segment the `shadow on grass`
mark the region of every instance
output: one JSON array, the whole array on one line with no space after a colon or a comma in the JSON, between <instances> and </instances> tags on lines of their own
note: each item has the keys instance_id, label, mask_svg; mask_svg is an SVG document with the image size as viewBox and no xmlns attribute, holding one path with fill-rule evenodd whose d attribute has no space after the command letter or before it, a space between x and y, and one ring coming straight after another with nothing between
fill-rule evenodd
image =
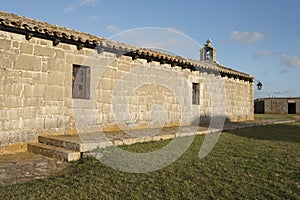
<instances>
[{"instance_id":1,"label":"shadow on grass","mask_svg":"<svg viewBox=\"0 0 300 200\"><path fill-rule=\"evenodd\" d=\"M296 123L280 124L263 126L248 128L228 131L227 133L245 137L261 140L280 141L300 143L300 122L294 122Z\"/></svg>"},{"instance_id":2,"label":"shadow on grass","mask_svg":"<svg viewBox=\"0 0 300 200\"><path fill-rule=\"evenodd\" d=\"M287 120L298 120L300 119L300 115L296 114L256 114L254 115L256 120L270 119Z\"/></svg>"}]
</instances>

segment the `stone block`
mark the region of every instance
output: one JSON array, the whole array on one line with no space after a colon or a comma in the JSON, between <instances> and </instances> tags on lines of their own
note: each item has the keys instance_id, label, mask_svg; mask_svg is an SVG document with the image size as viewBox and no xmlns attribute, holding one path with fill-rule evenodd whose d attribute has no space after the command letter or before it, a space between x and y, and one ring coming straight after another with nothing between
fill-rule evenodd
<instances>
[{"instance_id":1,"label":"stone block","mask_svg":"<svg viewBox=\"0 0 300 200\"><path fill-rule=\"evenodd\" d=\"M34 55L39 56L55 57L54 56L54 54L55 50L53 48L44 46L35 45L34 48Z\"/></svg>"},{"instance_id":2,"label":"stone block","mask_svg":"<svg viewBox=\"0 0 300 200\"><path fill-rule=\"evenodd\" d=\"M132 61L132 57L123 55L118 59L122 61L122 63L126 63L130 64Z\"/></svg>"},{"instance_id":3,"label":"stone block","mask_svg":"<svg viewBox=\"0 0 300 200\"><path fill-rule=\"evenodd\" d=\"M57 119L55 118L50 118L46 117L45 120L45 129L56 128L57 128Z\"/></svg>"},{"instance_id":4,"label":"stone block","mask_svg":"<svg viewBox=\"0 0 300 200\"><path fill-rule=\"evenodd\" d=\"M37 129L37 124L36 126L37 120L34 118L30 118L28 119L24 119L24 127L28 128L26 129L32 129L30 130L34 129Z\"/></svg>"},{"instance_id":5,"label":"stone block","mask_svg":"<svg viewBox=\"0 0 300 200\"><path fill-rule=\"evenodd\" d=\"M14 66L15 69L26 70L40 71L42 65L41 58L36 57L29 55L25 55L21 54L16 58L16 62Z\"/></svg>"},{"instance_id":6,"label":"stone block","mask_svg":"<svg viewBox=\"0 0 300 200\"><path fill-rule=\"evenodd\" d=\"M4 107L7 108L17 108L21 106L21 99L20 97L12 96L5 96L4 99Z\"/></svg>"},{"instance_id":7,"label":"stone block","mask_svg":"<svg viewBox=\"0 0 300 200\"><path fill-rule=\"evenodd\" d=\"M115 73L113 78L118 80L118 85L122 79L121 79L124 74L125 73L120 71L119 70ZM121 80L120 80L121 79Z\"/></svg>"},{"instance_id":8,"label":"stone block","mask_svg":"<svg viewBox=\"0 0 300 200\"><path fill-rule=\"evenodd\" d=\"M48 101L63 101L64 99L64 88L59 86L53 86L47 85L46 88L45 95L45 99Z\"/></svg>"},{"instance_id":9,"label":"stone block","mask_svg":"<svg viewBox=\"0 0 300 200\"><path fill-rule=\"evenodd\" d=\"M62 127L63 128L68 127L69 123L70 125L69 117L67 116L58 116L58 127Z\"/></svg>"},{"instance_id":10,"label":"stone block","mask_svg":"<svg viewBox=\"0 0 300 200\"><path fill-rule=\"evenodd\" d=\"M20 52L23 54L31 54L32 56L33 52L33 45L28 43L21 43L20 48Z\"/></svg>"},{"instance_id":11,"label":"stone block","mask_svg":"<svg viewBox=\"0 0 300 200\"><path fill-rule=\"evenodd\" d=\"M14 83L10 84L0 84L0 94L5 95L21 96L22 88L22 84Z\"/></svg>"},{"instance_id":12,"label":"stone block","mask_svg":"<svg viewBox=\"0 0 300 200\"><path fill-rule=\"evenodd\" d=\"M104 104L103 105L101 111L104 113L110 113L111 109L111 104L106 103Z\"/></svg>"},{"instance_id":13,"label":"stone block","mask_svg":"<svg viewBox=\"0 0 300 200\"><path fill-rule=\"evenodd\" d=\"M101 78L99 81L99 88L101 88L103 90L109 90L110 88L110 80L107 78Z\"/></svg>"},{"instance_id":14,"label":"stone block","mask_svg":"<svg viewBox=\"0 0 300 200\"><path fill-rule=\"evenodd\" d=\"M12 42L10 40L4 39L0 39L0 49L7 51L11 49Z\"/></svg>"},{"instance_id":15,"label":"stone block","mask_svg":"<svg viewBox=\"0 0 300 200\"><path fill-rule=\"evenodd\" d=\"M118 82L118 80L110 80L109 83L109 90L114 91L116 86L117 86Z\"/></svg>"},{"instance_id":16,"label":"stone block","mask_svg":"<svg viewBox=\"0 0 300 200\"><path fill-rule=\"evenodd\" d=\"M66 44L62 43L61 46L64 50L70 51L71 50L71 46L68 44Z\"/></svg>"},{"instance_id":17,"label":"stone block","mask_svg":"<svg viewBox=\"0 0 300 200\"><path fill-rule=\"evenodd\" d=\"M111 93L109 90L103 90L102 92L102 96L100 97L100 101L101 103L110 104L112 100Z\"/></svg>"},{"instance_id":18,"label":"stone block","mask_svg":"<svg viewBox=\"0 0 300 200\"><path fill-rule=\"evenodd\" d=\"M36 129L39 130L43 130L45 127L45 119L43 118L35 118L36 122Z\"/></svg>"},{"instance_id":19,"label":"stone block","mask_svg":"<svg viewBox=\"0 0 300 200\"><path fill-rule=\"evenodd\" d=\"M7 131L22 129L24 126L24 120L21 118L17 119L19 120L5 121L4 122L3 129Z\"/></svg>"},{"instance_id":20,"label":"stone block","mask_svg":"<svg viewBox=\"0 0 300 200\"><path fill-rule=\"evenodd\" d=\"M59 106L52 105L52 106L49 105L47 106L42 107L41 112L44 115L59 115L63 113L64 108L63 108Z\"/></svg>"},{"instance_id":21,"label":"stone block","mask_svg":"<svg viewBox=\"0 0 300 200\"><path fill-rule=\"evenodd\" d=\"M84 57L80 55L74 54L67 54L66 57L66 63L69 64L74 65L72 64L82 65L84 62Z\"/></svg>"},{"instance_id":22,"label":"stone block","mask_svg":"<svg viewBox=\"0 0 300 200\"><path fill-rule=\"evenodd\" d=\"M106 67L102 75L102 78L109 78L109 79L113 77L114 72L116 72L116 69L110 67Z\"/></svg>"},{"instance_id":23,"label":"stone block","mask_svg":"<svg viewBox=\"0 0 300 200\"><path fill-rule=\"evenodd\" d=\"M65 59L66 54L65 51L56 49L55 52L55 58L64 59Z\"/></svg>"},{"instance_id":24,"label":"stone block","mask_svg":"<svg viewBox=\"0 0 300 200\"><path fill-rule=\"evenodd\" d=\"M52 71L48 73L47 82L47 84L52 85L56 85L63 86L64 84L64 74L59 72Z\"/></svg>"},{"instance_id":25,"label":"stone block","mask_svg":"<svg viewBox=\"0 0 300 200\"><path fill-rule=\"evenodd\" d=\"M8 109L4 110L0 110L0 120L6 120L10 121L12 120L16 120L18 119L20 115L19 114L20 110L18 109Z\"/></svg>"},{"instance_id":26,"label":"stone block","mask_svg":"<svg viewBox=\"0 0 300 200\"><path fill-rule=\"evenodd\" d=\"M66 68L65 65L65 61L64 59L54 58L49 58L44 61L46 62L43 62L42 66L42 70L43 72L54 71L65 72Z\"/></svg>"},{"instance_id":27,"label":"stone block","mask_svg":"<svg viewBox=\"0 0 300 200\"><path fill-rule=\"evenodd\" d=\"M119 67L118 66L118 60L116 59L114 60L110 63L110 67L115 68Z\"/></svg>"},{"instance_id":28,"label":"stone block","mask_svg":"<svg viewBox=\"0 0 300 200\"><path fill-rule=\"evenodd\" d=\"M35 84L37 85L25 85L24 88L24 96L27 97L43 97L45 94L45 86L40 84Z\"/></svg>"},{"instance_id":29,"label":"stone block","mask_svg":"<svg viewBox=\"0 0 300 200\"><path fill-rule=\"evenodd\" d=\"M51 40L47 40L41 39L40 41L40 45L42 45L52 47L53 43Z\"/></svg>"},{"instance_id":30,"label":"stone block","mask_svg":"<svg viewBox=\"0 0 300 200\"><path fill-rule=\"evenodd\" d=\"M65 87L64 92L65 97L68 98L66 97L72 98L72 88L70 87Z\"/></svg>"},{"instance_id":31,"label":"stone block","mask_svg":"<svg viewBox=\"0 0 300 200\"><path fill-rule=\"evenodd\" d=\"M23 106L25 107L30 106L39 106L37 107L41 106L40 100L37 98L24 98L23 102Z\"/></svg>"},{"instance_id":32,"label":"stone block","mask_svg":"<svg viewBox=\"0 0 300 200\"><path fill-rule=\"evenodd\" d=\"M109 59L105 58L106 57L101 57L99 61L98 66L104 69L108 66L109 66Z\"/></svg>"},{"instance_id":33,"label":"stone block","mask_svg":"<svg viewBox=\"0 0 300 200\"><path fill-rule=\"evenodd\" d=\"M20 45L19 47L20 42L16 41L13 41L12 46L14 48L19 49Z\"/></svg>"},{"instance_id":34,"label":"stone block","mask_svg":"<svg viewBox=\"0 0 300 200\"><path fill-rule=\"evenodd\" d=\"M0 108L2 109L4 106L4 96L2 95L0 95Z\"/></svg>"},{"instance_id":35,"label":"stone block","mask_svg":"<svg viewBox=\"0 0 300 200\"><path fill-rule=\"evenodd\" d=\"M48 73L44 73L40 72L41 73L34 73L32 74L32 78L35 84L45 84L47 83L47 79Z\"/></svg>"},{"instance_id":36,"label":"stone block","mask_svg":"<svg viewBox=\"0 0 300 200\"><path fill-rule=\"evenodd\" d=\"M25 107L21 109L20 116L24 119L34 119L37 115L37 107L31 106L33 107Z\"/></svg>"},{"instance_id":37,"label":"stone block","mask_svg":"<svg viewBox=\"0 0 300 200\"><path fill-rule=\"evenodd\" d=\"M10 34L10 38L13 40L20 41L24 41L25 40L25 36L21 34L17 34L13 33L14 34L11 33L7 33ZM33 37L32 39L34 39Z\"/></svg>"},{"instance_id":38,"label":"stone block","mask_svg":"<svg viewBox=\"0 0 300 200\"><path fill-rule=\"evenodd\" d=\"M0 29L0 38L3 39L11 39L11 34L5 31L1 31Z\"/></svg>"},{"instance_id":39,"label":"stone block","mask_svg":"<svg viewBox=\"0 0 300 200\"><path fill-rule=\"evenodd\" d=\"M29 78L31 79L33 75L32 71L20 71L19 73L20 77Z\"/></svg>"},{"instance_id":40,"label":"stone block","mask_svg":"<svg viewBox=\"0 0 300 200\"><path fill-rule=\"evenodd\" d=\"M14 64L16 59L15 58L15 54L13 53L8 52L0 51L1 56L0 59L0 69L12 69L13 65Z\"/></svg>"}]
</instances>

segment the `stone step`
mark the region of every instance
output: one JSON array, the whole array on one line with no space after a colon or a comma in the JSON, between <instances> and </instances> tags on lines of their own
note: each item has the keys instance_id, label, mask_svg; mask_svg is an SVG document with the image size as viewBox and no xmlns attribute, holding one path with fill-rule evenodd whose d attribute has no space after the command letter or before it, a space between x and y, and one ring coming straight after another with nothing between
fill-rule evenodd
<instances>
[{"instance_id":1,"label":"stone step","mask_svg":"<svg viewBox=\"0 0 300 200\"><path fill-rule=\"evenodd\" d=\"M98 148L105 148L105 147L113 145L113 143L106 139L100 138L102 137L97 137L97 134L87 134L81 137L77 135L69 135L49 136L39 136L38 139L39 142L48 145L50 145L67 149L74 151L82 152L86 152L91 151Z\"/></svg>"},{"instance_id":2,"label":"stone step","mask_svg":"<svg viewBox=\"0 0 300 200\"><path fill-rule=\"evenodd\" d=\"M63 137L47 136L39 136L38 138L38 142L48 145L53 145L51 146L59 147L70 150L79 152L83 152L85 151L84 146L80 141L68 140L66 140L68 139Z\"/></svg>"},{"instance_id":3,"label":"stone step","mask_svg":"<svg viewBox=\"0 0 300 200\"><path fill-rule=\"evenodd\" d=\"M58 147L48 145L40 143L28 143L27 145L28 151L33 153L42 155L60 160L69 162L70 161L75 161L80 159L81 157L81 153L79 152L74 151Z\"/></svg>"}]
</instances>

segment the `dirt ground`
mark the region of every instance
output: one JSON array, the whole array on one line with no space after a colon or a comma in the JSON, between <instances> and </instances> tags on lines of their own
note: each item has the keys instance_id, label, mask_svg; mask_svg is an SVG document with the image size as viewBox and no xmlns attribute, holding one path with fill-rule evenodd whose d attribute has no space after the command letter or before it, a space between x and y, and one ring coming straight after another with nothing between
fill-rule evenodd
<instances>
[{"instance_id":1,"label":"dirt ground","mask_svg":"<svg viewBox=\"0 0 300 200\"><path fill-rule=\"evenodd\" d=\"M25 153L20 153L8 155L4 155L0 156L0 186L4 186L29 181L36 179L42 179L53 175L58 174L68 169L68 163L49 158L39 155L32 154L27 152Z\"/></svg>"}]
</instances>

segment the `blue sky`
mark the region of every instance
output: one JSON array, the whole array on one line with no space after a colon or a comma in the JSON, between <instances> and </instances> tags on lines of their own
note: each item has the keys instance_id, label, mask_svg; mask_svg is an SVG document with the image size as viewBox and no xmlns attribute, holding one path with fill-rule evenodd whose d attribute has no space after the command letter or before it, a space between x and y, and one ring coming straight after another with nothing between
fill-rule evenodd
<instances>
[{"instance_id":1,"label":"blue sky","mask_svg":"<svg viewBox=\"0 0 300 200\"><path fill-rule=\"evenodd\" d=\"M255 91L255 97L282 96L300 96L300 21L300 1L294 0L253 0L249 1L237 0L181 0L153 0L149 1L143 0L73 0L50 0L46 1L36 0L1 0L0 5L1 10L81 31L107 38L111 37L120 32L135 28L154 27L170 28L181 32L195 40L201 45L205 43L207 38L211 38L214 46L217 50L217 60L223 65L255 76L256 80L260 80L264 85L262 91ZM181 55L198 60L198 51L191 54Z\"/></svg>"}]
</instances>

